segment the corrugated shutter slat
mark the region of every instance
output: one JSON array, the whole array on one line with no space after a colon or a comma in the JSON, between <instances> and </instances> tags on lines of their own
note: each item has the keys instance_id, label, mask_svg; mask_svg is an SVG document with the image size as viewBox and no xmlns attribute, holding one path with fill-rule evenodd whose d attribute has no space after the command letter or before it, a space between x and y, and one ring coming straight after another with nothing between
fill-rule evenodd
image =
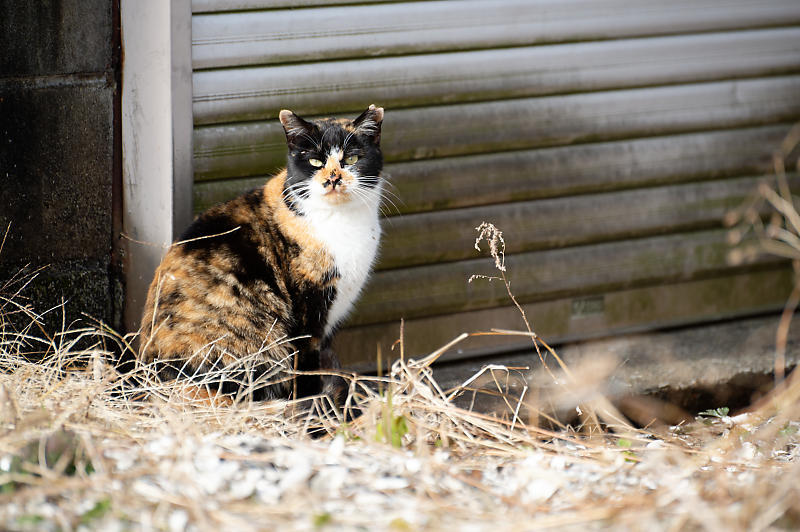
<instances>
[{"instance_id":1,"label":"corrugated shutter slat","mask_svg":"<svg viewBox=\"0 0 800 532\"><path fill-rule=\"evenodd\" d=\"M720 274L725 271L736 271L729 264L727 258L730 247L725 229L656 237L508 255L505 262L515 297L521 302L538 301L560 297L594 294L651 284L691 280ZM509 301L503 282L466 282L473 274L496 276L492 261L482 258L377 272L358 305L359 312L349 321L354 325L391 321L399 315L408 319L504 305ZM784 261L772 255L761 255L747 266L772 267Z\"/></svg>"},{"instance_id":2,"label":"corrugated shutter slat","mask_svg":"<svg viewBox=\"0 0 800 532\"><path fill-rule=\"evenodd\" d=\"M393 111L384 128L384 156L387 161L422 159L635 137L660 135L706 129L741 127L800 119L800 75L778 78L732 81L486 102ZM274 121L199 127L195 130L195 175L198 180L262 174L285 164L285 139L280 123Z\"/></svg>"},{"instance_id":3,"label":"corrugated shutter slat","mask_svg":"<svg viewBox=\"0 0 800 532\"><path fill-rule=\"evenodd\" d=\"M506 253L570 246L720 226L724 215L741 204L758 187L761 177L676 185L602 194L596 194L511 203L402 216L388 220L385 226L384 249L379 264L384 268L397 268L474 258L475 227L488 220L505 229Z\"/></svg>"},{"instance_id":4,"label":"corrugated shutter slat","mask_svg":"<svg viewBox=\"0 0 800 532\"><path fill-rule=\"evenodd\" d=\"M194 74L194 114L197 125L274 118L279 109L289 107L305 114L319 114L341 109L358 110L364 102L379 95L382 103L391 108L610 89L780 74L800 70L800 28L558 45L442 54L240 69L234 77L228 70L203 71Z\"/></svg>"},{"instance_id":5,"label":"corrugated shutter slat","mask_svg":"<svg viewBox=\"0 0 800 532\"><path fill-rule=\"evenodd\" d=\"M338 336L335 346L345 363L368 362L379 342L386 353L397 336L397 320L406 318L406 352L419 354L463 332L491 327L518 328L522 326L501 282L466 282L471 274L493 274L491 261L473 251L474 227L484 220L497 223L505 232L511 288L542 336L562 340L745 315L780 308L791 284L791 268L772 256L733 265L721 220L725 211L745 197L772 168L772 152L800 115L800 2L736 0L492 0L403 1L357 0L193 0L195 206L198 211L258 185L285 164L285 137L276 116L285 107L307 116L353 116L371 102L386 106L383 142L389 186L382 255L375 274L348 325ZM479 338L451 358L464 357L522 347L525 338Z\"/></svg>"},{"instance_id":6,"label":"corrugated shutter slat","mask_svg":"<svg viewBox=\"0 0 800 532\"><path fill-rule=\"evenodd\" d=\"M418 2L359 2L366 4L305 9L256 11L195 16L193 24L193 62L196 69L247 65L318 61L336 59L480 49L559 42L586 41L788 25L800 23L800 5L794 0L772 0L768 2L737 0L636 0L490 0L451 0ZM212 3L253 10L259 2L195 1L195 5Z\"/></svg>"},{"instance_id":7,"label":"corrugated shutter slat","mask_svg":"<svg viewBox=\"0 0 800 532\"><path fill-rule=\"evenodd\" d=\"M791 127L787 124L743 129L713 131L608 142L394 163L386 165L386 173L390 178L389 198L394 201L383 210L387 216L439 209L464 207L666 184L672 183L766 173L772 168L772 153ZM195 187L195 208L199 211L232 197L244 190L262 185L268 176L198 182Z\"/></svg>"}]
</instances>

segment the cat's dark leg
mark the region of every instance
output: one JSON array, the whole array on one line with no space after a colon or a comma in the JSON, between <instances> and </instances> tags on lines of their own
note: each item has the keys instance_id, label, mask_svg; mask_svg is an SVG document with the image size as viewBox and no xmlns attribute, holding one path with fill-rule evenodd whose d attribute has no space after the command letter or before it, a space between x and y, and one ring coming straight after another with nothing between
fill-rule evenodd
<instances>
[{"instance_id":1,"label":"cat's dark leg","mask_svg":"<svg viewBox=\"0 0 800 532\"><path fill-rule=\"evenodd\" d=\"M322 377L322 393L329 396L335 405L340 406L343 404L348 392L348 382L340 376L331 374ZM338 373L341 369L341 364L334 350L330 347L325 347L320 352L320 370L331 370Z\"/></svg>"},{"instance_id":2,"label":"cat's dark leg","mask_svg":"<svg viewBox=\"0 0 800 532\"><path fill-rule=\"evenodd\" d=\"M318 375L303 375L299 374L294 377L296 382L292 386L293 389L293 398L298 399L320 394L322 389L322 378ZM302 351L294 356L298 357L296 368L299 372L317 372L320 368L320 353L316 350ZM296 396L294 393L296 388Z\"/></svg>"},{"instance_id":3,"label":"cat's dark leg","mask_svg":"<svg viewBox=\"0 0 800 532\"><path fill-rule=\"evenodd\" d=\"M351 402L348 406L346 403L350 387L350 381L337 375L327 375L323 377L323 386L322 393L330 397L334 405L343 410L344 418L345 422L350 422L362 414L361 410L355 402ZM322 349L320 355L320 361L322 369L330 369L336 372L341 372L341 364L334 350L329 345Z\"/></svg>"}]
</instances>

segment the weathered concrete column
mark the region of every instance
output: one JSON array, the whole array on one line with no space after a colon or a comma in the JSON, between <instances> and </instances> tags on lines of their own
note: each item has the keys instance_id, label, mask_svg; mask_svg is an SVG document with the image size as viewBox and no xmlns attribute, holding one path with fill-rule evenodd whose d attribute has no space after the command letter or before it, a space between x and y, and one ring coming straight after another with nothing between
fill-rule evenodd
<instances>
[{"instance_id":1,"label":"weathered concrete column","mask_svg":"<svg viewBox=\"0 0 800 532\"><path fill-rule=\"evenodd\" d=\"M147 288L166 248L191 221L192 144L191 0L121 0L123 63L122 100L123 184L123 224L125 255L126 298L123 324L129 332L137 330Z\"/></svg>"}]
</instances>

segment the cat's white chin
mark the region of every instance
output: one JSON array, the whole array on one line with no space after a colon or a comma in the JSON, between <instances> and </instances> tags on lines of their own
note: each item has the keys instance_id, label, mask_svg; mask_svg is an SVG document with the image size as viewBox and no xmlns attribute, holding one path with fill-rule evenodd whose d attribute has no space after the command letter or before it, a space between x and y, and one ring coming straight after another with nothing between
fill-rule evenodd
<instances>
[{"instance_id":1,"label":"cat's white chin","mask_svg":"<svg viewBox=\"0 0 800 532\"><path fill-rule=\"evenodd\" d=\"M332 205L341 205L350 202L354 200L354 195L343 189L338 188L335 190L329 190L322 193L321 198L324 201Z\"/></svg>"},{"instance_id":2,"label":"cat's white chin","mask_svg":"<svg viewBox=\"0 0 800 532\"><path fill-rule=\"evenodd\" d=\"M340 277L336 285L336 296L329 310L328 320L325 326L325 335L330 334L347 316L367 279L376 257L381 232L379 219L380 187L349 194L345 188L342 192L336 191L313 191L307 199L299 205L301 210L308 221L314 236L323 243L326 249L332 256Z\"/></svg>"}]
</instances>

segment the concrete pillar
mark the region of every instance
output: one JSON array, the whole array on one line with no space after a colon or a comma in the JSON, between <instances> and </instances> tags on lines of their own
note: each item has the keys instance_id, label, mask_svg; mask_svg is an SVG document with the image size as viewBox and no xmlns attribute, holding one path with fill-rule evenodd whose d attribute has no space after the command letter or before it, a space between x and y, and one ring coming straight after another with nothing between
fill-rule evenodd
<instances>
[{"instance_id":1,"label":"concrete pillar","mask_svg":"<svg viewBox=\"0 0 800 532\"><path fill-rule=\"evenodd\" d=\"M192 77L191 54L191 0L121 0L122 45L123 49L122 110L123 177L123 221L126 293L124 323L128 332L137 330L148 287L154 271L168 246L191 221L192 205Z\"/></svg>"}]
</instances>

